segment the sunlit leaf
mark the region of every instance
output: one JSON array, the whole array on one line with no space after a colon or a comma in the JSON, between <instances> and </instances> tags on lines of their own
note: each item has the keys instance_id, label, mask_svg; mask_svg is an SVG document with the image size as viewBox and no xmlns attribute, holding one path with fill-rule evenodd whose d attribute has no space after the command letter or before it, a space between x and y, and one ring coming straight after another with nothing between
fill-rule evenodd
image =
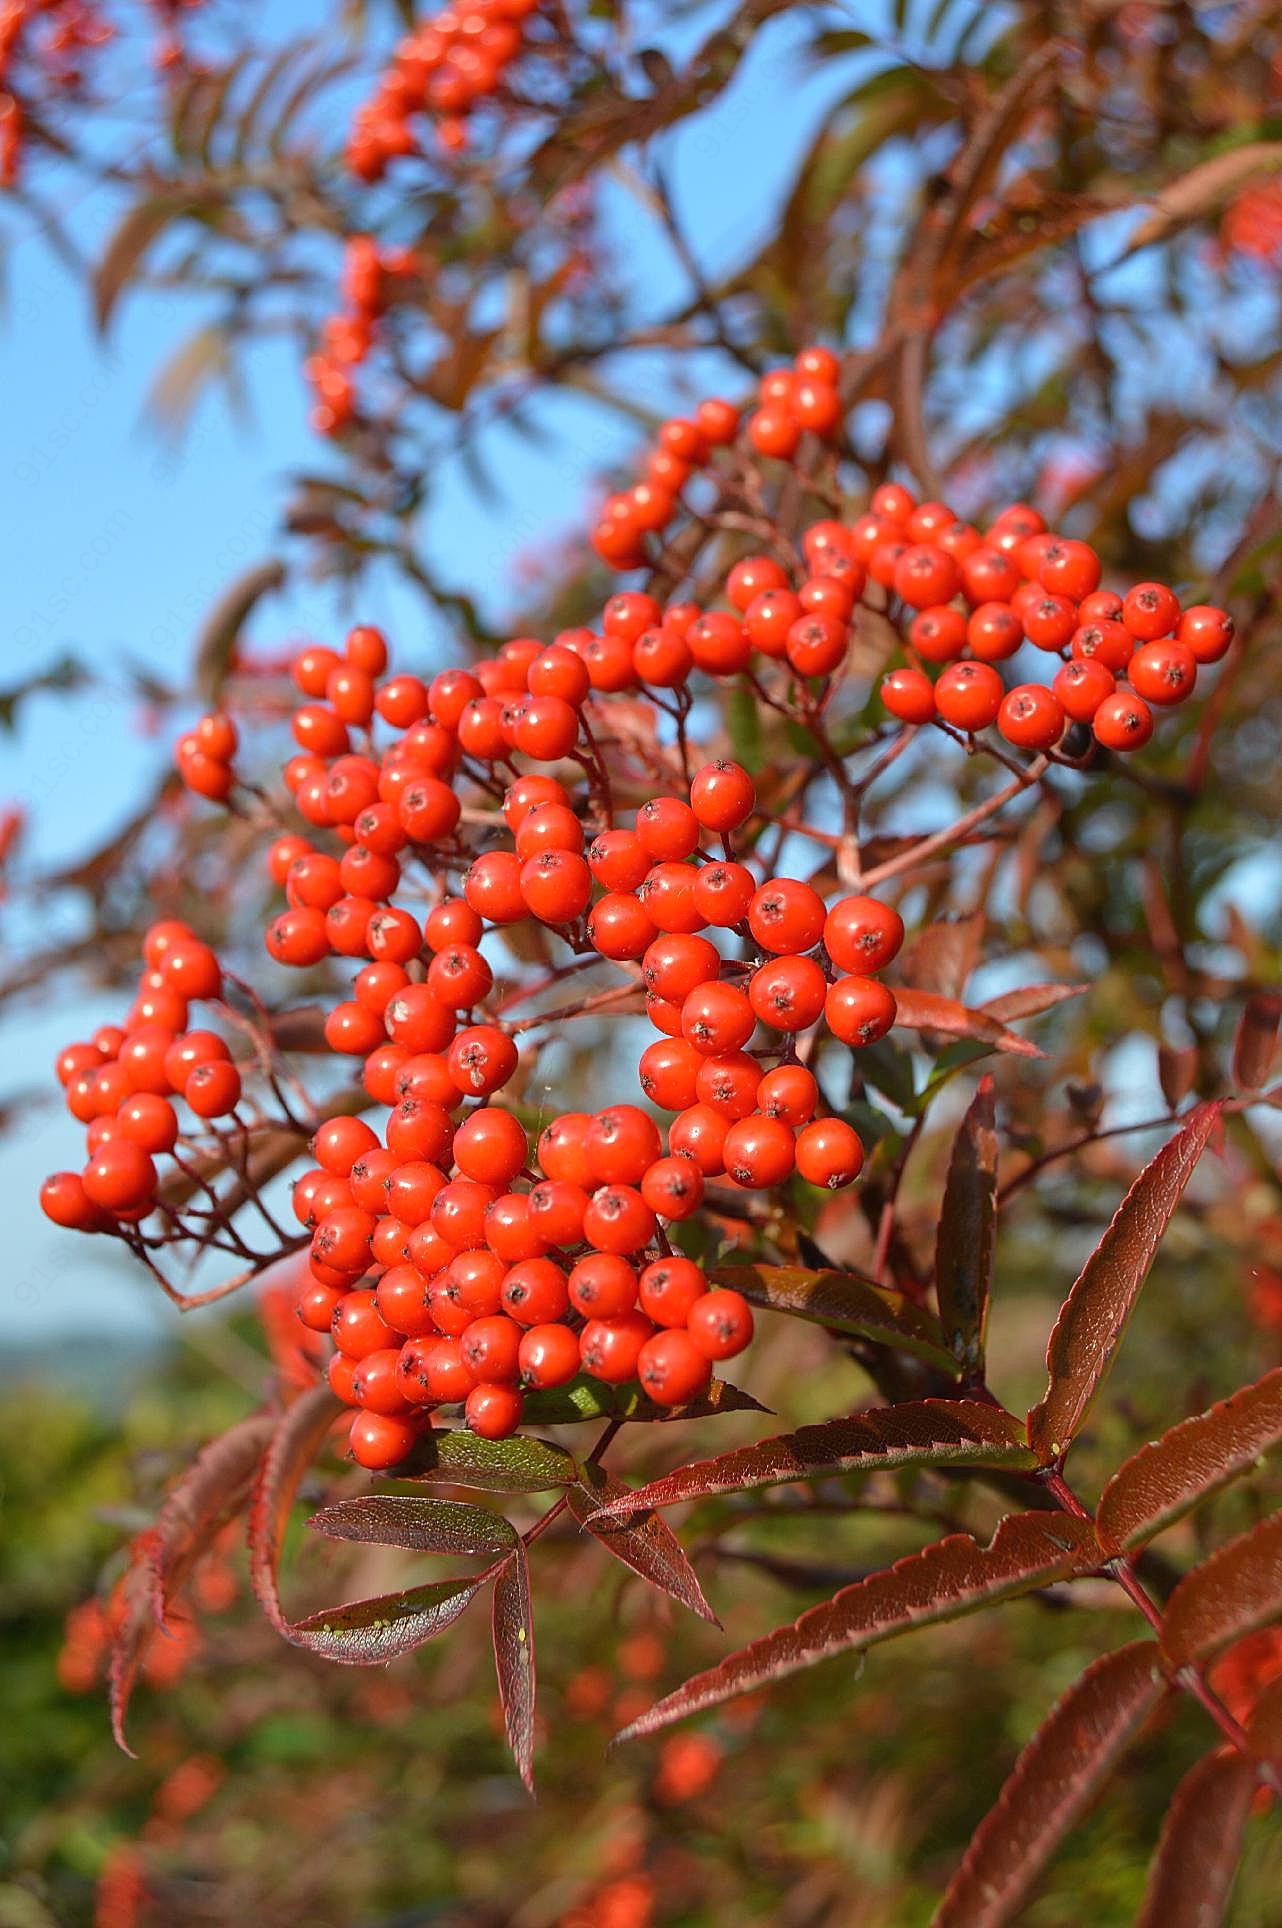
<instances>
[{"instance_id":1,"label":"sunlit leaf","mask_svg":"<svg viewBox=\"0 0 1282 1928\"><path fill-rule=\"evenodd\" d=\"M806 1612L794 1623L774 1630L678 1688L625 1728L616 1740L650 1733L701 1710L835 1656L861 1651L879 1642L936 1622L953 1619L1092 1570L1101 1558L1088 1522L1040 1511L1007 1516L987 1547L965 1534L952 1535L837 1593L834 1598Z\"/></svg>"},{"instance_id":2,"label":"sunlit leaf","mask_svg":"<svg viewBox=\"0 0 1282 1928\"><path fill-rule=\"evenodd\" d=\"M802 1318L837 1331L909 1352L954 1377L959 1370L939 1322L900 1293L878 1286L854 1273L783 1266L731 1266L712 1270L712 1283L736 1289L755 1306Z\"/></svg>"},{"instance_id":3,"label":"sunlit leaf","mask_svg":"<svg viewBox=\"0 0 1282 1928\"><path fill-rule=\"evenodd\" d=\"M971 1401L927 1400L851 1414L687 1465L634 1491L611 1509L625 1514L728 1493L812 1479L917 1466L998 1466L1024 1471L1036 1464L1019 1422L999 1408Z\"/></svg>"},{"instance_id":4,"label":"sunlit leaf","mask_svg":"<svg viewBox=\"0 0 1282 1928\"><path fill-rule=\"evenodd\" d=\"M1235 1640L1282 1617L1282 1512L1277 1512L1215 1551L1179 1583L1167 1604L1162 1631L1163 1649L1174 1666L1206 1661Z\"/></svg>"},{"instance_id":5,"label":"sunlit leaf","mask_svg":"<svg viewBox=\"0 0 1282 1928\"><path fill-rule=\"evenodd\" d=\"M1145 1446L1121 1467L1105 1488L1096 1513L1097 1535L1106 1551L1117 1552L1141 1545L1236 1479L1252 1471L1265 1454L1282 1442L1282 1370L1280 1366L1224 1401L1170 1429L1161 1439Z\"/></svg>"},{"instance_id":6,"label":"sunlit leaf","mask_svg":"<svg viewBox=\"0 0 1282 1928\"><path fill-rule=\"evenodd\" d=\"M1227 1750L1206 1756L1185 1774L1170 1800L1135 1928L1215 1928L1224 1918L1257 1783L1251 1763Z\"/></svg>"},{"instance_id":7,"label":"sunlit leaf","mask_svg":"<svg viewBox=\"0 0 1282 1928\"><path fill-rule=\"evenodd\" d=\"M998 1928L1015 1919L1035 1881L1065 1836L1075 1826L1168 1689L1155 1642L1143 1639L1095 1661L1068 1689L1022 1751L995 1804L981 1824L933 1919L933 1928Z\"/></svg>"},{"instance_id":8,"label":"sunlit leaf","mask_svg":"<svg viewBox=\"0 0 1282 1928\"><path fill-rule=\"evenodd\" d=\"M1221 1115L1219 1105L1210 1104L1199 1107L1138 1177L1068 1295L1048 1343L1047 1366L1050 1377L1046 1397L1029 1413L1029 1439L1047 1461L1059 1458L1081 1428L1113 1360L1160 1241Z\"/></svg>"},{"instance_id":9,"label":"sunlit leaf","mask_svg":"<svg viewBox=\"0 0 1282 1928\"><path fill-rule=\"evenodd\" d=\"M628 1496L628 1488L591 1462L581 1469L579 1483L568 1492L569 1505L577 1518L611 1554L653 1586L666 1593L700 1617L716 1623L716 1617L708 1603L694 1571L671 1529L653 1513L636 1522L604 1514L610 1504Z\"/></svg>"}]
</instances>

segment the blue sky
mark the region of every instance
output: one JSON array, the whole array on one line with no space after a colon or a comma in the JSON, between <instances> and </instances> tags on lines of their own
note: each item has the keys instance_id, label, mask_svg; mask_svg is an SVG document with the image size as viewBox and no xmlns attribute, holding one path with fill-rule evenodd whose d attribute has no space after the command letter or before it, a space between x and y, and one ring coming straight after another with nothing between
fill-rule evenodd
<instances>
[{"instance_id":1,"label":"blue sky","mask_svg":"<svg viewBox=\"0 0 1282 1928\"><path fill-rule=\"evenodd\" d=\"M168 449L143 419L154 372L199 317L170 297L126 301L106 345L93 338L84 292L35 235L6 217L7 253L0 339L5 394L6 628L0 683L16 681L72 651L95 665L109 686L84 698L38 697L23 709L19 738L0 738L0 807L19 799L32 818L22 866L29 872L71 860L102 842L135 805L169 745L141 734L136 706L111 676L128 655L172 676L189 654L202 618L232 578L270 554L287 470L317 461L317 446L305 423L308 403L291 348L263 349L252 364L250 422L234 422L218 397L203 402L180 449ZM768 227L799 150L825 105L851 84L851 67L781 86L779 55L796 34L784 20L764 53L750 57L724 103L671 136L669 161L677 202L703 261L714 269L750 251ZM77 1131L58 1107L23 1107L23 1122L0 1143L8 1235L9 1332L39 1340L87 1327L157 1333L174 1317L143 1278L134 1282L94 1245L47 1227L34 1201L41 1176L78 1156ZM553 408L554 446L539 451L506 435L496 444L513 497L504 511L479 502L459 476L445 482L424 535L429 561L498 614L507 598L511 557L539 536L580 522L590 481L632 439L581 402ZM0 1020L0 1102L47 1085L56 1047L116 1014L112 1000L53 1008L36 993ZM623 189L607 190L613 244L630 277L658 301L683 291L681 272ZM350 616L329 593L298 583L260 608L249 634L268 646L305 633L330 637ZM373 580L359 602L359 616L385 625L413 657L424 650L423 606L389 580ZM97 188L62 209L83 247L100 246L118 213L111 193ZM315 12L296 0L275 0L256 16L266 31L286 33L314 24ZM0 941L21 936L13 906L0 911ZM647 399L664 406L678 399L653 390Z\"/></svg>"}]
</instances>

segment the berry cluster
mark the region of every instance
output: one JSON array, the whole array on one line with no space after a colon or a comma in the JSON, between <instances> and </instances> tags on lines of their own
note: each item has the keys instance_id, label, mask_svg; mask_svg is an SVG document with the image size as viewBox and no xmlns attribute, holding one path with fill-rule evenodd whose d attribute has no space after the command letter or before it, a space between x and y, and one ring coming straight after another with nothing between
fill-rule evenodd
<instances>
[{"instance_id":1,"label":"berry cluster","mask_svg":"<svg viewBox=\"0 0 1282 1928\"><path fill-rule=\"evenodd\" d=\"M324 322L319 348L304 361L304 374L315 398L311 424L317 433L329 436L338 435L353 419L357 397L354 371L367 359L377 339L379 321L399 291L416 281L421 270L418 258L411 249L384 250L368 235L355 235L346 244L341 284L344 308Z\"/></svg>"},{"instance_id":2,"label":"berry cluster","mask_svg":"<svg viewBox=\"0 0 1282 1928\"><path fill-rule=\"evenodd\" d=\"M186 786L195 793L212 801L226 801L235 782L233 762L240 738L234 719L226 712L215 712L202 717L191 731L184 734L175 746L175 764Z\"/></svg>"},{"instance_id":3,"label":"berry cluster","mask_svg":"<svg viewBox=\"0 0 1282 1928\"><path fill-rule=\"evenodd\" d=\"M752 1317L739 1295L708 1290L700 1268L671 1249L664 1229L695 1214L710 1178L734 1188L774 1188L792 1175L831 1189L858 1176L863 1147L844 1120L819 1116L819 1085L797 1052L798 1036L827 1031L853 1046L882 1037L895 1019L894 995L873 975L896 956L904 931L894 909L857 895L830 906L802 879L759 875L733 855L733 839L755 814L755 787L744 769L723 759L697 770L684 795L657 795L618 822L596 732L610 721L604 697L655 673L660 649L688 675L695 657L665 621L698 629L698 611L665 612L645 595L613 597L596 631L566 631L550 645L518 638L489 660L423 680L387 672L386 645L377 630L354 629L343 652L305 648L293 668L302 695L285 779L304 822L337 839L337 851L293 833L275 841L268 862L288 901L265 940L276 961L307 969L334 955L361 960L350 996L329 1011L324 1034L334 1052L361 1057L368 1097L391 1108L381 1134L350 1116L327 1120L315 1138L316 1167L295 1186L295 1211L314 1236L300 1314L309 1327L334 1331L333 1385L360 1410L351 1447L364 1464L394 1463L412 1444L416 1411L462 1399L472 1428L497 1437L520 1422L522 1387L548 1388L585 1372L612 1384L637 1379L656 1404L684 1404L705 1388L712 1365L746 1344ZM640 987L657 1036L638 1063L642 1093L672 1117L666 1143L649 1113L630 1103L552 1118L532 1154L522 1120L493 1100L519 1078L519 1052L480 943L486 929L525 922L559 935L573 955L618 963ZM467 790L501 798L474 849L460 835ZM438 881L425 916L401 901L403 881L424 870ZM744 605L759 595L760 562L733 571L728 593ZM396 733L380 754L353 748L352 731Z\"/></svg>"},{"instance_id":4,"label":"berry cluster","mask_svg":"<svg viewBox=\"0 0 1282 1928\"><path fill-rule=\"evenodd\" d=\"M644 566L647 536L661 537L678 514L680 493L698 472L708 466L715 450L733 443L740 430L740 410L721 398L712 398L699 404L692 419L674 418L663 423L638 481L630 488L607 497L591 540L598 556L618 572ZM746 417L745 433L749 449L756 455L791 461L805 432L826 440L838 430L844 413L838 386L841 362L828 348L813 346L801 350L792 367L774 370L760 380L757 408Z\"/></svg>"},{"instance_id":5,"label":"berry cluster","mask_svg":"<svg viewBox=\"0 0 1282 1928\"><path fill-rule=\"evenodd\" d=\"M153 924L144 939L144 969L134 1002L121 1025L102 1026L89 1041L70 1043L58 1056L56 1069L70 1114L86 1127L87 1160L80 1172L64 1171L47 1178L41 1192L41 1207L55 1223L74 1230L93 1231L138 1224L156 1211L161 1197L157 1160L168 1157L184 1171L183 1147L187 1142L177 1106L180 1100L197 1129L207 1123L216 1141L224 1120L233 1120L242 1094L241 1075L222 1036L209 1029L188 1027L191 1004L220 999L223 973L214 952L175 919Z\"/></svg>"},{"instance_id":6,"label":"berry cluster","mask_svg":"<svg viewBox=\"0 0 1282 1928\"><path fill-rule=\"evenodd\" d=\"M72 96L83 86L83 57L109 40L113 30L100 11L86 0L4 0L0 7L0 187L14 187L20 173L24 127L21 103L13 84L20 58L38 71L41 87Z\"/></svg>"},{"instance_id":7,"label":"berry cluster","mask_svg":"<svg viewBox=\"0 0 1282 1928\"><path fill-rule=\"evenodd\" d=\"M420 151L414 124L421 116L432 123L436 145L444 153L458 152L468 145L469 117L481 104L501 93L508 70L527 50L530 23L540 0L466 0L465 4L445 8L421 22L400 42L374 94L357 109L346 151L347 168L360 180L369 184L382 179L391 161Z\"/></svg>"},{"instance_id":8,"label":"berry cluster","mask_svg":"<svg viewBox=\"0 0 1282 1928\"><path fill-rule=\"evenodd\" d=\"M1122 596L1100 588L1102 561L1089 544L1049 532L1038 512L1021 503L1004 508L983 535L941 503L917 504L905 488L891 484L875 491L869 510L846 531L846 549L904 611L908 653L942 670L935 682L918 665L893 670L882 683L882 701L893 716L915 725L937 720L969 735L992 726L1013 746L1041 752L1056 747L1072 724L1090 726L1097 743L1115 751L1134 751L1149 741L1154 727L1153 709L1179 704L1194 692L1199 665L1217 662L1230 646L1234 626L1225 611L1205 604L1183 609L1173 591L1159 583L1142 583ZM995 665L1012 657L1027 643L1061 662L1051 683L1025 682L1008 689Z\"/></svg>"}]
</instances>

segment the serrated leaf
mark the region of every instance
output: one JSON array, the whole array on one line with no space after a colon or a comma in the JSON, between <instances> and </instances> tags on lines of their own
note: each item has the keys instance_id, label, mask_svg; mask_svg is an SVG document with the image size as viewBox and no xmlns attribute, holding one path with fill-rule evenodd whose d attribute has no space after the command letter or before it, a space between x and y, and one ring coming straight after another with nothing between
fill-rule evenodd
<instances>
[{"instance_id":1,"label":"serrated leaf","mask_svg":"<svg viewBox=\"0 0 1282 1928\"><path fill-rule=\"evenodd\" d=\"M1233 1641L1282 1617L1282 1511L1275 1513L1220 1548L1183 1578L1170 1597L1163 1620L1162 1645L1172 1664L1179 1667L1209 1659Z\"/></svg>"},{"instance_id":2,"label":"serrated leaf","mask_svg":"<svg viewBox=\"0 0 1282 1928\"><path fill-rule=\"evenodd\" d=\"M536 1686L532 1606L526 1549L518 1539L515 1549L495 1574L492 1608L492 1635L498 1685L507 1736L520 1777L529 1791L533 1792L533 1765Z\"/></svg>"},{"instance_id":3,"label":"serrated leaf","mask_svg":"<svg viewBox=\"0 0 1282 1928\"><path fill-rule=\"evenodd\" d=\"M487 1576L435 1582L397 1592L328 1608L290 1625L287 1636L292 1643L336 1664L363 1666L380 1665L407 1654L448 1629L459 1618L486 1581Z\"/></svg>"},{"instance_id":4,"label":"serrated leaf","mask_svg":"<svg viewBox=\"0 0 1282 1928\"><path fill-rule=\"evenodd\" d=\"M1155 1642L1143 1639L1094 1661L1064 1694L1021 1753L993 1808L981 1823L933 1918L932 1928L998 1928L1015 1919L1034 1882L1168 1690Z\"/></svg>"},{"instance_id":5,"label":"serrated leaf","mask_svg":"<svg viewBox=\"0 0 1282 1928\"><path fill-rule=\"evenodd\" d=\"M426 1436L416 1453L409 1476L427 1481L439 1480L466 1487L497 1492L532 1493L570 1486L577 1475L573 1456L555 1444L520 1433L501 1440L488 1440L466 1431L434 1431Z\"/></svg>"},{"instance_id":6,"label":"serrated leaf","mask_svg":"<svg viewBox=\"0 0 1282 1928\"><path fill-rule=\"evenodd\" d=\"M820 1324L835 1330L909 1352L954 1377L958 1366L949 1351L942 1327L930 1314L899 1293L878 1286L854 1273L783 1266L734 1266L715 1269L708 1274L714 1284L736 1289L754 1305Z\"/></svg>"},{"instance_id":7,"label":"serrated leaf","mask_svg":"<svg viewBox=\"0 0 1282 1928\"><path fill-rule=\"evenodd\" d=\"M1111 1365L1162 1236L1221 1116L1219 1104L1201 1105L1137 1178L1065 1300L1047 1347L1048 1390L1042 1401L1029 1412L1029 1441L1047 1462L1059 1458L1079 1431Z\"/></svg>"},{"instance_id":8,"label":"serrated leaf","mask_svg":"<svg viewBox=\"0 0 1282 1928\"><path fill-rule=\"evenodd\" d=\"M654 1513L635 1523L611 1517L604 1511L613 1502L628 1496L628 1488L591 1461L581 1469L579 1483L567 1493L572 1513L606 1550L648 1582L705 1620L720 1624L705 1597L695 1573L671 1529Z\"/></svg>"},{"instance_id":9,"label":"serrated leaf","mask_svg":"<svg viewBox=\"0 0 1282 1928\"><path fill-rule=\"evenodd\" d=\"M218 1532L247 1502L258 1464L276 1423L272 1415L255 1413L206 1446L167 1496L153 1524L132 1543L129 1567L123 1586L124 1613L112 1643L109 1684L112 1731L118 1747L131 1754L125 1738L125 1717L144 1651L154 1630L165 1626L169 1602Z\"/></svg>"},{"instance_id":10,"label":"serrated leaf","mask_svg":"<svg viewBox=\"0 0 1282 1928\"><path fill-rule=\"evenodd\" d=\"M1253 142L1228 150L1202 162L1166 184L1154 198L1152 210L1129 237L1124 252L1128 255L1167 239L1190 224L1216 213L1251 180L1277 175L1282 169L1282 141Z\"/></svg>"},{"instance_id":11,"label":"serrated leaf","mask_svg":"<svg viewBox=\"0 0 1282 1928\"><path fill-rule=\"evenodd\" d=\"M840 1654L859 1652L882 1641L940 1621L953 1619L1092 1570L1101 1560L1089 1523L1074 1517L1038 1511L1007 1516L986 1547L967 1534L952 1535L841 1591L791 1624L774 1630L678 1688L625 1728L615 1741L650 1733L701 1710Z\"/></svg>"},{"instance_id":12,"label":"serrated leaf","mask_svg":"<svg viewBox=\"0 0 1282 1928\"><path fill-rule=\"evenodd\" d=\"M1263 1455L1282 1442L1282 1366L1218 1404L1170 1429L1161 1439L1145 1446L1121 1467L1105 1488L1096 1513L1097 1536L1107 1552L1119 1552L1140 1546L1257 1465Z\"/></svg>"},{"instance_id":13,"label":"serrated leaf","mask_svg":"<svg viewBox=\"0 0 1282 1928\"><path fill-rule=\"evenodd\" d=\"M505 1518L468 1503L402 1495L361 1495L323 1508L310 1518L308 1525L328 1538L454 1555L486 1555L503 1553L515 1543L516 1531Z\"/></svg>"},{"instance_id":14,"label":"serrated leaf","mask_svg":"<svg viewBox=\"0 0 1282 1928\"><path fill-rule=\"evenodd\" d=\"M345 1409L326 1385L319 1385L295 1401L275 1427L259 1465L250 1506L248 1537L251 1581L256 1596L272 1626L288 1640L294 1633L281 1605L279 1593L279 1563L286 1527L298 1488L335 1421Z\"/></svg>"},{"instance_id":15,"label":"serrated leaf","mask_svg":"<svg viewBox=\"0 0 1282 1928\"><path fill-rule=\"evenodd\" d=\"M896 985L894 991L897 1006L895 1022L897 1026L970 1040L1013 1055L1031 1058L1044 1058L1046 1054L1028 1040L1008 1029L1006 1025L984 1010L972 1009L953 999L915 988Z\"/></svg>"},{"instance_id":16,"label":"serrated leaf","mask_svg":"<svg viewBox=\"0 0 1282 1928\"><path fill-rule=\"evenodd\" d=\"M1250 1091L1259 1090L1267 1083L1276 1051L1279 1024L1282 1019L1282 993L1257 993L1248 999L1236 1030L1232 1060L1234 1084L1240 1089Z\"/></svg>"},{"instance_id":17,"label":"serrated leaf","mask_svg":"<svg viewBox=\"0 0 1282 1928\"><path fill-rule=\"evenodd\" d=\"M983 1368L996 1217L998 1154L993 1080L984 1077L954 1139L942 1203L936 1243L935 1281L939 1311L947 1345L965 1374L974 1374Z\"/></svg>"},{"instance_id":18,"label":"serrated leaf","mask_svg":"<svg viewBox=\"0 0 1282 1928\"><path fill-rule=\"evenodd\" d=\"M848 1415L687 1465L628 1494L612 1505L611 1511L623 1515L728 1493L845 1474L945 1465L1032 1469L1036 1460L1025 1441L1021 1424L999 1408L969 1401L925 1400Z\"/></svg>"},{"instance_id":19,"label":"serrated leaf","mask_svg":"<svg viewBox=\"0 0 1282 1928\"><path fill-rule=\"evenodd\" d=\"M1150 1870L1144 1899L1136 1921L1136 1928L1215 1928L1224 1918L1257 1783L1252 1765L1240 1756L1224 1751L1206 1756L1185 1774L1175 1791L1167 1811Z\"/></svg>"}]
</instances>

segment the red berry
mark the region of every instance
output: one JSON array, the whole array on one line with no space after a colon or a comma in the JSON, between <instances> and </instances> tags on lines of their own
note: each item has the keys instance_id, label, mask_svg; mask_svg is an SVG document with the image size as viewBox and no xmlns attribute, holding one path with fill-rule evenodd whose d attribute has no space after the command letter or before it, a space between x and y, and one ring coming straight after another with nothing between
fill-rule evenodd
<instances>
[{"instance_id":1,"label":"red berry","mask_svg":"<svg viewBox=\"0 0 1282 1928\"><path fill-rule=\"evenodd\" d=\"M711 1363L692 1341L688 1333L676 1328L659 1332L647 1341L638 1354L636 1368L644 1393L656 1404L667 1407L681 1406L697 1398L707 1387L711 1374Z\"/></svg>"},{"instance_id":2,"label":"red berry","mask_svg":"<svg viewBox=\"0 0 1282 1928\"><path fill-rule=\"evenodd\" d=\"M797 1171L808 1183L835 1190L852 1182L858 1176L864 1161L863 1145L853 1128L840 1119L826 1118L807 1123L798 1134L796 1146Z\"/></svg>"}]
</instances>

